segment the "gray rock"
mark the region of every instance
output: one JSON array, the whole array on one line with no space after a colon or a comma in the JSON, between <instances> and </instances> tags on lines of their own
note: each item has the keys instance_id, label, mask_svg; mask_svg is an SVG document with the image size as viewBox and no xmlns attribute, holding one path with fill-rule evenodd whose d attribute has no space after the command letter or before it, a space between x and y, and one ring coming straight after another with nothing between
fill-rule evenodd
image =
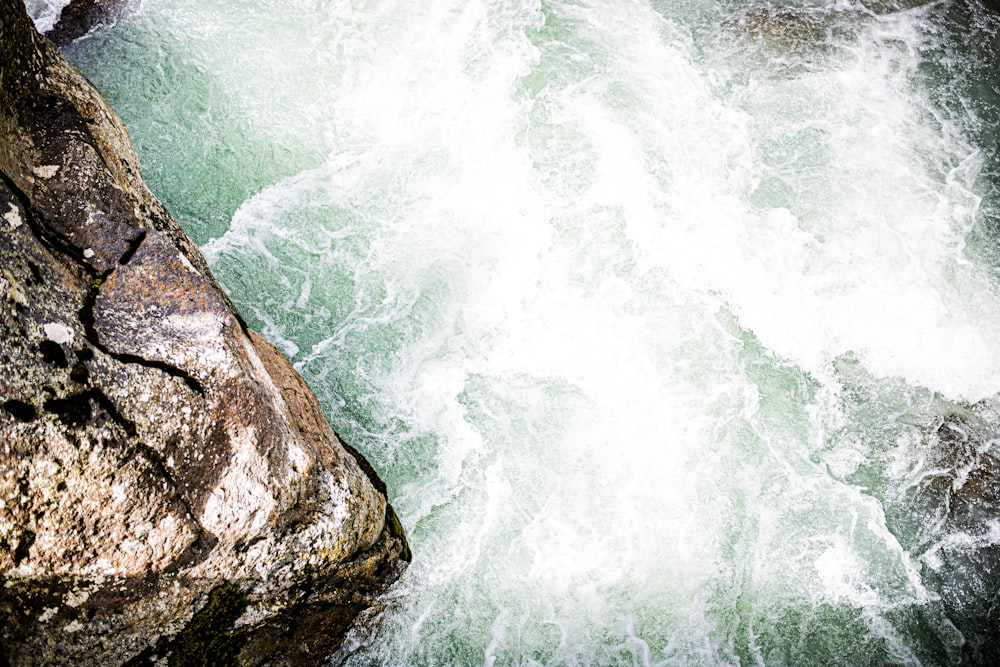
<instances>
[{"instance_id":1,"label":"gray rock","mask_svg":"<svg viewBox=\"0 0 1000 667\"><path fill-rule=\"evenodd\" d=\"M84 35L97 26L115 21L114 20L127 4L127 0L71 0L62 10L56 23L45 35L55 44L61 47Z\"/></svg>"},{"instance_id":2,"label":"gray rock","mask_svg":"<svg viewBox=\"0 0 1000 667\"><path fill-rule=\"evenodd\" d=\"M142 183L137 159L125 128L110 106L32 25L20 0L0 1L0 665L211 664L316 665L338 648L355 617L372 618L385 588L401 574L409 555L401 528L386 500L384 485L360 454L340 443L306 384L276 349L243 324L195 246Z\"/></svg>"}]
</instances>

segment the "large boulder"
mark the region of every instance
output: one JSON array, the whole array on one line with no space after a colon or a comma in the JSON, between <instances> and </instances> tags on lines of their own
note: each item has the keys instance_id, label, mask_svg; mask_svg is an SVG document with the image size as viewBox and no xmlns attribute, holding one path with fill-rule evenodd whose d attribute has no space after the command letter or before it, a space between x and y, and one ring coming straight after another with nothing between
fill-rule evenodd
<instances>
[{"instance_id":1,"label":"large boulder","mask_svg":"<svg viewBox=\"0 0 1000 667\"><path fill-rule=\"evenodd\" d=\"M111 107L33 26L21 0L0 1L0 665L211 664L317 664L337 648L356 617L371 618L385 587L399 576L410 556L399 524L386 500L384 485L360 454L340 443L304 381L275 348L245 326L218 285L198 250L141 181L138 161L125 128Z\"/></svg>"}]
</instances>

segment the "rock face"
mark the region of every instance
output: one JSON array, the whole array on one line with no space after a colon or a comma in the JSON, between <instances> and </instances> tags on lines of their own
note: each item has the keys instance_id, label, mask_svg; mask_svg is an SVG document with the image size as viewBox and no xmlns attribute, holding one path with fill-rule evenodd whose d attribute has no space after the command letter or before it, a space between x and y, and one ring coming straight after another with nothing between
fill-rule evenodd
<instances>
[{"instance_id":1,"label":"rock face","mask_svg":"<svg viewBox=\"0 0 1000 667\"><path fill-rule=\"evenodd\" d=\"M20 0L0 1L0 665L229 664L309 665L318 663L338 647L356 616L371 617L379 595L403 570L410 554L381 482L361 456L338 441L310 390L278 351L242 323L194 245L143 184L129 136L112 108L33 26Z\"/></svg>"}]
</instances>

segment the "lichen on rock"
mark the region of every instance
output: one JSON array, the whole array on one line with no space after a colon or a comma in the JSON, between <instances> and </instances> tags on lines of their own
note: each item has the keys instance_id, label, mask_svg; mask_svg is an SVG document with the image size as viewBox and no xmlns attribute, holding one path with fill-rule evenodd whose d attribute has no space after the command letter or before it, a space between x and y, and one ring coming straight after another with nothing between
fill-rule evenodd
<instances>
[{"instance_id":1,"label":"lichen on rock","mask_svg":"<svg viewBox=\"0 0 1000 667\"><path fill-rule=\"evenodd\" d=\"M213 630L235 664L316 664L337 648L346 629L402 571L410 554L381 482L360 455L340 443L306 384L279 352L242 322L195 246L143 184L128 133L110 106L32 25L20 0L0 0L0 369L0 603L0 657L15 665L184 664L180 653L206 626L205 609L228 608L230 628Z\"/></svg>"}]
</instances>

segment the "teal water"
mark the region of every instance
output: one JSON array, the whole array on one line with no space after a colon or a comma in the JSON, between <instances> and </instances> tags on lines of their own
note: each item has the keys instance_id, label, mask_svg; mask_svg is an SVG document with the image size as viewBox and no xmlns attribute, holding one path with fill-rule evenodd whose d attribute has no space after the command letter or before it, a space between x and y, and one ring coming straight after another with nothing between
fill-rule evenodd
<instances>
[{"instance_id":1,"label":"teal water","mask_svg":"<svg viewBox=\"0 0 1000 667\"><path fill-rule=\"evenodd\" d=\"M346 660L352 665L982 665L1000 657L1000 448L1000 301L997 18L966 2L566 0L560 1L141 0L124 19L73 44L67 52L117 107L136 140L147 182L196 240L251 325L277 343L314 388L336 429L367 455L385 479L414 551L414 563L392 592L381 631Z\"/></svg>"}]
</instances>

